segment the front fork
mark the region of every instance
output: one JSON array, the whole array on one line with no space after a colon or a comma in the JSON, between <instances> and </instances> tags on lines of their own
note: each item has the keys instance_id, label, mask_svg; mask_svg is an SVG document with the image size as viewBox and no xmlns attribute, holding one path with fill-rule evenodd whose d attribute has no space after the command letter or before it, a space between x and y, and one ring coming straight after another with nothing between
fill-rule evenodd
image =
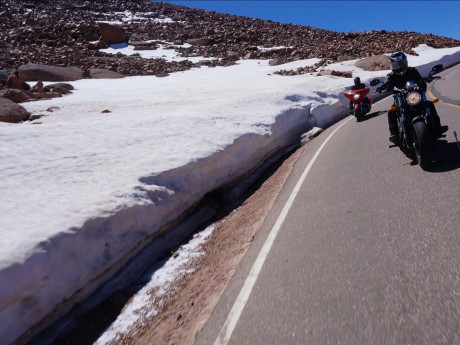
<instances>
[{"instance_id":1,"label":"front fork","mask_svg":"<svg viewBox=\"0 0 460 345\"><path fill-rule=\"evenodd\" d=\"M397 104L400 112L401 118L400 134L402 142L407 146L411 146L412 142L412 137L407 118L403 104L402 96L398 95L397 100Z\"/></svg>"},{"instance_id":2,"label":"front fork","mask_svg":"<svg viewBox=\"0 0 460 345\"><path fill-rule=\"evenodd\" d=\"M431 133L434 133L435 128L433 119L428 102L432 102L428 100L427 101L426 93L424 92L422 92L422 98L426 106L425 119L427 124L429 128Z\"/></svg>"}]
</instances>

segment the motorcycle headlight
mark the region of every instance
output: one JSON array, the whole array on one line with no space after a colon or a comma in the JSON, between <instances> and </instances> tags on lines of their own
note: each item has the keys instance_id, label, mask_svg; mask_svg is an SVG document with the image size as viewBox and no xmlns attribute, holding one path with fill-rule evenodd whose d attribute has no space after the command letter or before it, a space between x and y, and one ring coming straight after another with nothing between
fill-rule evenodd
<instances>
[{"instance_id":1,"label":"motorcycle headlight","mask_svg":"<svg viewBox=\"0 0 460 345\"><path fill-rule=\"evenodd\" d=\"M352 97L356 100L358 100L360 98L360 94L356 94Z\"/></svg>"},{"instance_id":2,"label":"motorcycle headlight","mask_svg":"<svg viewBox=\"0 0 460 345\"><path fill-rule=\"evenodd\" d=\"M412 106L414 106L420 103L422 98L421 94L418 92L411 92L407 95L406 99L407 103Z\"/></svg>"}]
</instances>

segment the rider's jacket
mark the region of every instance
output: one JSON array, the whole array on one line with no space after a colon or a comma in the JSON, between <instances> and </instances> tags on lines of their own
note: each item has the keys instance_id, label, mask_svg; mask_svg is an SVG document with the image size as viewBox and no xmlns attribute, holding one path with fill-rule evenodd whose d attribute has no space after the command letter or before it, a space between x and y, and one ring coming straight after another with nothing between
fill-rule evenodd
<instances>
[{"instance_id":1,"label":"rider's jacket","mask_svg":"<svg viewBox=\"0 0 460 345\"><path fill-rule=\"evenodd\" d=\"M351 86L351 90L357 90L364 89L366 87L364 83L361 83L357 85L355 84L352 88Z\"/></svg>"},{"instance_id":2,"label":"rider's jacket","mask_svg":"<svg viewBox=\"0 0 460 345\"><path fill-rule=\"evenodd\" d=\"M404 74L400 75L392 72L389 73L385 82L380 88L383 90L390 90L395 87L399 89L404 88L407 81L413 81L419 85L422 89L426 90L427 85L420 74L416 68L412 67L408 67Z\"/></svg>"}]
</instances>

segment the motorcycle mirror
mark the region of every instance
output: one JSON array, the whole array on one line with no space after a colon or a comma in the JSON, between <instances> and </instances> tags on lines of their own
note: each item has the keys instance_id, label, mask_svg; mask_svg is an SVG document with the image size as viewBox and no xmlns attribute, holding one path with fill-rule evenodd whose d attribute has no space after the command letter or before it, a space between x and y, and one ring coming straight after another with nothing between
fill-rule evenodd
<instances>
[{"instance_id":1,"label":"motorcycle mirror","mask_svg":"<svg viewBox=\"0 0 460 345\"><path fill-rule=\"evenodd\" d=\"M376 85L380 84L380 80L378 79L374 79L370 81L370 85L372 86L376 86Z\"/></svg>"}]
</instances>

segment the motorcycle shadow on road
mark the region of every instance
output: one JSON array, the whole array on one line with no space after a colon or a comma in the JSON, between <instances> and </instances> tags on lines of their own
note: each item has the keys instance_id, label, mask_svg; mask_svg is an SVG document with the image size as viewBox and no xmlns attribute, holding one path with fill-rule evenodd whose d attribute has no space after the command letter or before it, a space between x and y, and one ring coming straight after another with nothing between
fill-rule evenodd
<instances>
[{"instance_id":1,"label":"motorcycle shadow on road","mask_svg":"<svg viewBox=\"0 0 460 345\"><path fill-rule=\"evenodd\" d=\"M442 173L452 171L460 168L460 150L458 146L455 142L447 142L447 140L438 140L436 145L435 150L434 156L435 158L430 168L424 171L435 173ZM400 151L405 154L405 156L411 160L409 164L412 166L418 166L418 163L414 153L411 151L407 151L399 147ZM398 147L397 145L390 145L389 148L393 148Z\"/></svg>"},{"instance_id":2,"label":"motorcycle shadow on road","mask_svg":"<svg viewBox=\"0 0 460 345\"><path fill-rule=\"evenodd\" d=\"M445 140L438 140L436 144L435 151L435 159L434 163L429 171L435 173L441 173L455 170L460 168L460 150L456 142L449 142Z\"/></svg>"},{"instance_id":3,"label":"motorcycle shadow on road","mask_svg":"<svg viewBox=\"0 0 460 345\"><path fill-rule=\"evenodd\" d=\"M365 121L371 120L371 119L379 116L386 113L386 111L376 111L378 112L373 112L368 114L363 118L362 122Z\"/></svg>"}]
</instances>

